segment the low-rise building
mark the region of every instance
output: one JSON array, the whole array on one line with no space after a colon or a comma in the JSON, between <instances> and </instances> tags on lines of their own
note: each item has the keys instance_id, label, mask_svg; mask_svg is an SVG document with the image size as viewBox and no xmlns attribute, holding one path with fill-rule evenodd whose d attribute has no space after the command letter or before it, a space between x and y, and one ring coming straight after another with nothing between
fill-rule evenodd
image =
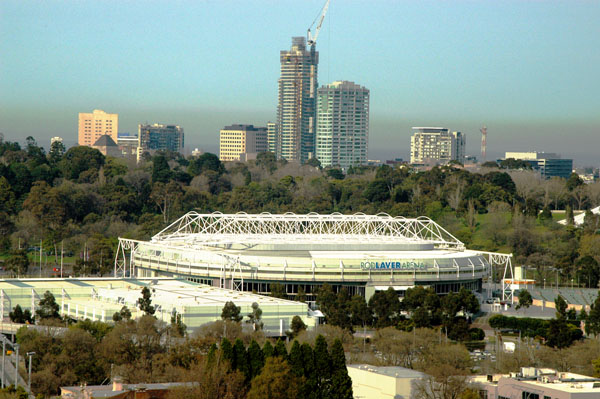
<instances>
[{"instance_id":1,"label":"low-rise building","mask_svg":"<svg viewBox=\"0 0 600 399\"><path fill-rule=\"evenodd\" d=\"M354 398L369 399L382 399L413 398L415 389L414 385L416 381L426 378L426 374L418 371L401 367L381 367L364 364L347 365L348 374L352 380L353 394Z\"/></svg>"},{"instance_id":2,"label":"low-rise building","mask_svg":"<svg viewBox=\"0 0 600 399\"><path fill-rule=\"evenodd\" d=\"M91 147L99 150L102 154L106 156L119 157L121 156L121 152L119 148L113 139L108 135L103 135L98 138Z\"/></svg>"},{"instance_id":3,"label":"low-rise building","mask_svg":"<svg viewBox=\"0 0 600 399\"><path fill-rule=\"evenodd\" d=\"M85 385L61 387L61 399L161 399L166 397L170 390L186 386L192 384L183 382L159 383L149 383L127 384L122 383L117 376L110 385Z\"/></svg>"},{"instance_id":4,"label":"low-rise building","mask_svg":"<svg viewBox=\"0 0 600 399\"><path fill-rule=\"evenodd\" d=\"M523 367L520 372L503 375L487 375L472 377L470 382L478 387L481 398L486 399L510 399L514 398L525 399L595 399L600 398L600 379L568 372L559 372L555 370L546 368Z\"/></svg>"},{"instance_id":5,"label":"low-rise building","mask_svg":"<svg viewBox=\"0 0 600 399\"><path fill-rule=\"evenodd\" d=\"M533 169L539 171L542 177L546 178L555 177L569 178L573 170L573 159L562 159L560 154L553 153L537 152L534 151L530 152L505 152L505 159L513 159L525 161L530 164Z\"/></svg>"}]
</instances>

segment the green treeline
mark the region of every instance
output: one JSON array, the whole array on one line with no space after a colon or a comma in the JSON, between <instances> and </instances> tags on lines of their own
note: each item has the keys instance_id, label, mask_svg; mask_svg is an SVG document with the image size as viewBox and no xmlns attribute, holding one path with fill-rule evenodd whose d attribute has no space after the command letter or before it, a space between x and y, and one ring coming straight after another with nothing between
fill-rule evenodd
<instances>
[{"instance_id":1,"label":"green treeline","mask_svg":"<svg viewBox=\"0 0 600 399\"><path fill-rule=\"evenodd\" d=\"M558 279L563 284L573 281L581 286L597 287L600 277L600 238L596 233L599 219L589 214L583 229L564 228L552 222L551 209L567 209L567 220L573 219L573 209L587 209L600 203L600 183L586 184L575 174L568 180L557 178L542 181L532 170L515 170L520 165L509 163L472 173L454 164L420 172L408 166L353 167L343 174L339 169L321 169L316 161L306 165L277 161L272 153L261 153L254 161L222 163L213 153L187 158L175 153L145 154L141 163L104 156L95 149L81 146L66 149L58 142L47 153L29 136L24 147L14 142L0 142L0 253L6 268L16 276L28 273L42 241L44 264L57 264L62 244L75 275L110 274L118 236L145 240L187 211L234 213L238 212L357 213L376 214L382 212L395 216L428 216L436 221L471 248L493 251L514 252L517 262L535 267L535 279L551 283L556 277L553 269L559 269Z\"/></svg>"}]
</instances>

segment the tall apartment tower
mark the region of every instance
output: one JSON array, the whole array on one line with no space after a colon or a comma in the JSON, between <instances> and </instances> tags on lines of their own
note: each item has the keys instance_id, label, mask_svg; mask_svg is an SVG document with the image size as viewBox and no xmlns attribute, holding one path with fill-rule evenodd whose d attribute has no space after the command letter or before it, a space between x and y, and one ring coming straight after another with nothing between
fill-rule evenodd
<instances>
[{"instance_id":1,"label":"tall apartment tower","mask_svg":"<svg viewBox=\"0 0 600 399\"><path fill-rule=\"evenodd\" d=\"M453 160L464 162L464 152L466 141L466 136L460 132L450 132L448 128L436 127L413 127L414 133L411 138L410 162L418 164L429 164L446 163Z\"/></svg>"},{"instance_id":2,"label":"tall apartment tower","mask_svg":"<svg viewBox=\"0 0 600 399\"><path fill-rule=\"evenodd\" d=\"M279 82L279 93L278 97L276 154L278 158L294 161L304 162L314 156L315 146L316 111L318 53L313 43L309 51L306 46L306 39L302 37L293 37L291 49L280 53L281 75Z\"/></svg>"},{"instance_id":3,"label":"tall apartment tower","mask_svg":"<svg viewBox=\"0 0 600 399\"><path fill-rule=\"evenodd\" d=\"M93 113L79 113L78 134L78 145L92 146L102 135L109 135L115 142L117 141L118 127L118 114L109 114L101 110L93 110Z\"/></svg>"},{"instance_id":4,"label":"tall apartment tower","mask_svg":"<svg viewBox=\"0 0 600 399\"><path fill-rule=\"evenodd\" d=\"M222 161L246 161L250 159L255 159L257 154L268 150L268 136L266 127L254 127L253 125L238 124L224 127L220 132L220 144L219 159Z\"/></svg>"},{"instance_id":5,"label":"tall apartment tower","mask_svg":"<svg viewBox=\"0 0 600 399\"><path fill-rule=\"evenodd\" d=\"M369 125L369 90L352 82L344 81L337 81L318 89L317 102L316 156L323 166L337 166L346 169L352 166L367 164Z\"/></svg>"}]
</instances>

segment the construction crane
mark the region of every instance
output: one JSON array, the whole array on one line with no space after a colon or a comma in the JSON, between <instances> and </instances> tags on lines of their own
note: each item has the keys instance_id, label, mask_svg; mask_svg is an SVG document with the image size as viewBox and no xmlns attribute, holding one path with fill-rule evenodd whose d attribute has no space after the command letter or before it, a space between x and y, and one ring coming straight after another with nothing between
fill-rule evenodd
<instances>
[{"instance_id":1,"label":"construction crane","mask_svg":"<svg viewBox=\"0 0 600 399\"><path fill-rule=\"evenodd\" d=\"M329 6L330 0L327 0L325 4L322 9L320 16L317 16L309 28L307 32L307 44L311 46L315 45L326 14ZM317 21L318 19L318 23L316 27L314 37L312 34L311 30Z\"/></svg>"},{"instance_id":2,"label":"construction crane","mask_svg":"<svg viewBox=\"0 0 600 399\"><path fill-rule=\"evenodd\" d=\"M479 130L482 134L481 147L481 163L485 162L486 160L486 150L487 144L486 146L487 136L487 128L485 125Z\"/></svg>"}]
</instances>

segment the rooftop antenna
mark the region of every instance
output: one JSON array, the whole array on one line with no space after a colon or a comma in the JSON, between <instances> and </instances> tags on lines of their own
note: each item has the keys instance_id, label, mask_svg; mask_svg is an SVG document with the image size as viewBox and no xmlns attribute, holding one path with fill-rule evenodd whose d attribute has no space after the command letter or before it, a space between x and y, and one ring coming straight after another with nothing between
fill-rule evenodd
<instances>
[{"instance_id":1,"label":"rooftop antenna","mask_svg":"<svg viewBox=\"0 0 600 399\"><path fill-rule=\"evenodd\" d=\"M487 128L485 125L479 130L482 134L481 147L481 163L484 163L486 160L486 148L487 132Z\"/></svg>"}]
</instances>

